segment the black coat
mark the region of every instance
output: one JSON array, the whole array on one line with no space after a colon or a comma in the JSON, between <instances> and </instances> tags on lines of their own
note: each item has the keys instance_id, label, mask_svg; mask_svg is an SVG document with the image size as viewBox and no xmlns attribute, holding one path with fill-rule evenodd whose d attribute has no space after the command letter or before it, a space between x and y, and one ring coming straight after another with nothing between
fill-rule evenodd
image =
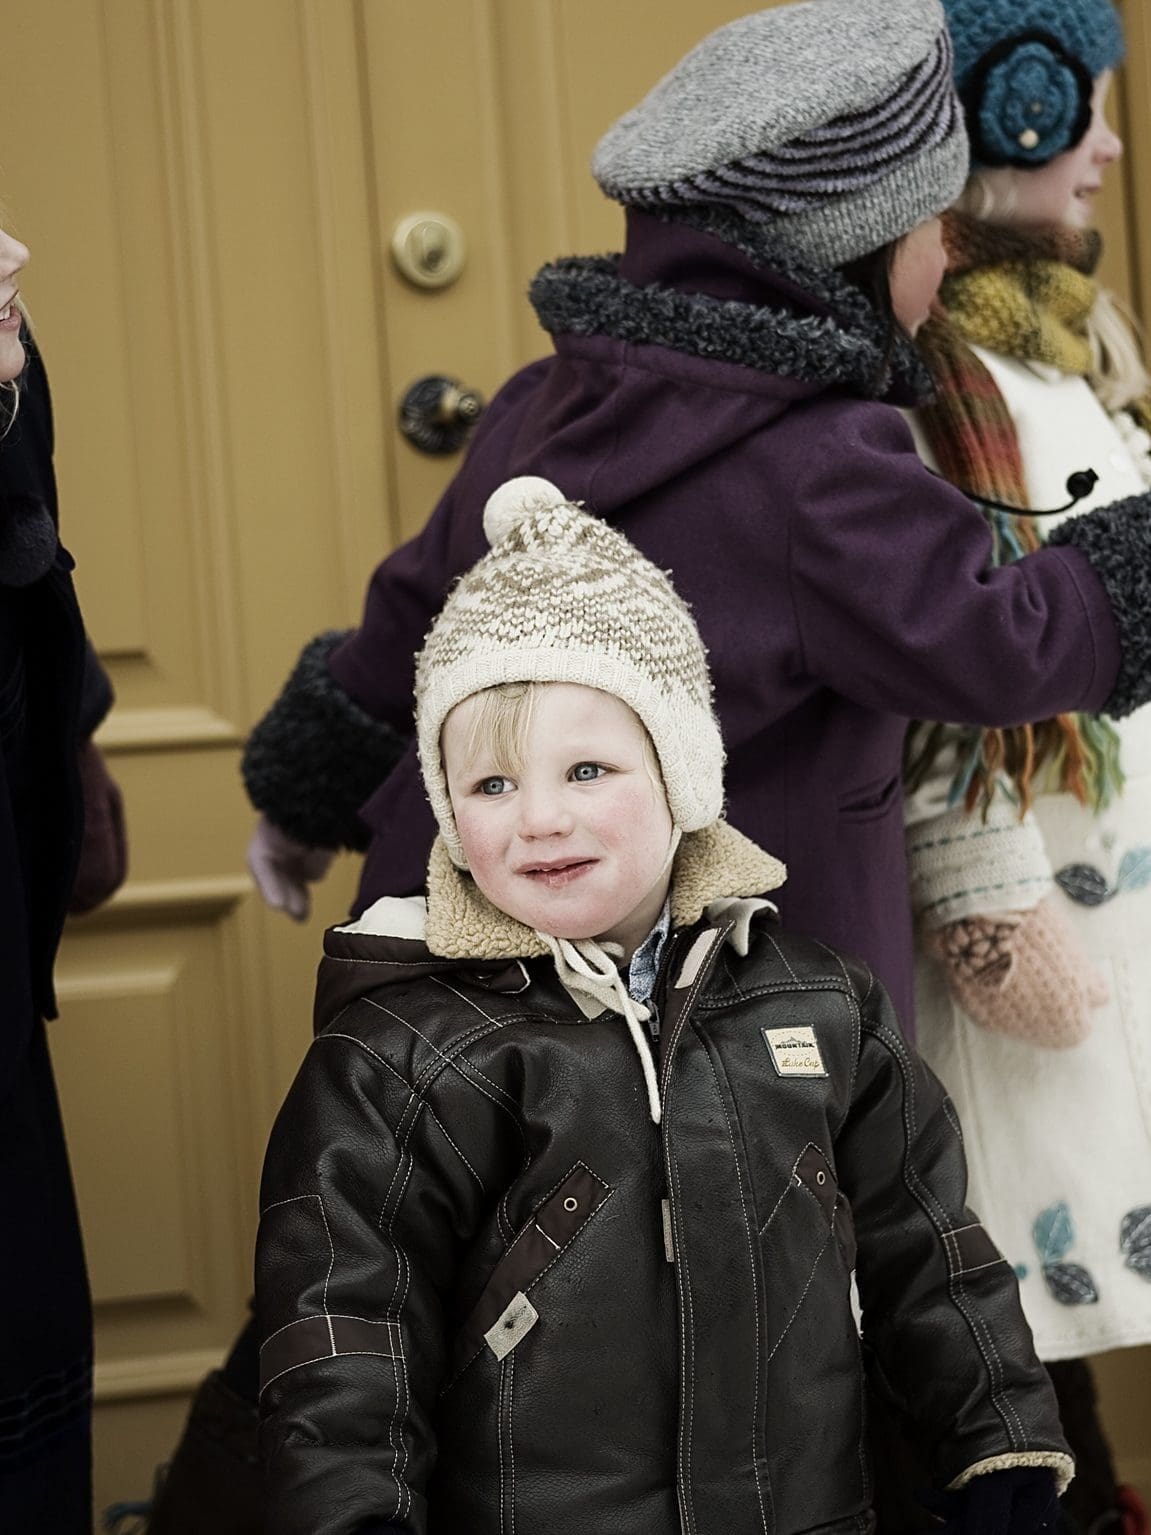
<instances>
[{"instance_id":1,"label":"black coat","mask_svg":"<svg viewBox=\"0 0 1151 1535\"><path fill-rule=\"evenodd\" d=\"M316 1000L320 1033L280 1114L266 1161L256 1274L271 1525L278 1535L348 1535L388 1518L419 1535L491 1535L514 1528L553 1535L869 1530L872 1487L863 1432L864 1379L869 1377L906 1423L940 1488L984 1461L1058 1463L1065 1453L1053 1393L1032 1349L1013 1273L968 1209L959 1129L941 1087L905 1043L887 997L863 969L758 917L744 960L726 942L731 924L705 922L672 935L657 984L663 1124L652 1124L634 1046L614 1012L586 1020L547 961L437 960L419 940L330 931ZM854 1268L865 1317L861 1344L849 1299Z\"/></svg>"},{"instance_id":2,"label":"black coat","mask_svg":"<svg viewBox=\"0 0 1151 1535\"><path fill-rule=\"evenodd\" d=\"M71 578L73 561L57 541L51 406L43 366L28 338L17 418L0 441L0 1227L8 1260L0 1268L0 1529L88 1535L91 1523L90 1449L91 1317L80 1232L43 1021L55 1014L52 971L81 845L83 810L77 745L106 709L111 692L87 646Z\"/></svg>"},{"instance_id":3,"label":"black coat","mask_svg":"<svg viewBox=\"0 0 1151 1535\"><path fill-rule=\"evenodd\" d=\"M84 631L72 581L73 559L53 536L58 513L52 465L53 425L47 378L35 347L28 343L28 362L20 382L21 399L15 421L0 442L0 978L0 1095L22 1063L33 1019L55 1017L52 969L78 859L82 827L82 805L78 765L87 660ZM88 712L98 716L99 701Z\"/></svg>"}]
</instances>

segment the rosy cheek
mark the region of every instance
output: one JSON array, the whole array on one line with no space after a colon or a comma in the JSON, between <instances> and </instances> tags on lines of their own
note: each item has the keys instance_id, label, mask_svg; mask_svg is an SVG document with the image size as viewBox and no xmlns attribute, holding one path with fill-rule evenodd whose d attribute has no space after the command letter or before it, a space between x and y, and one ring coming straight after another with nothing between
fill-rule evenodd
<instances>
[{"instance_id":1,"label":"rosy cheek","mask_svg":"<svg viewBox=\"0 0 1151 1535\"><path fill-rule=\"evenodd\" d=\"M619 784L612 795L603 797L602 807L597 807L597 819L603 820L605 833L624 841L637 818L646 818L650 815L653 802L651 785L645 781L628 780Z\"/></svg>"},{"instance_id":2,"label":"rosy cheek","mask_svg":"<svg viewBox=\"0 0 1151 1535\"><path fill-rule=\"evenodd\" d=\"M498 839L489 817L472 812L465 806L456 811L457 829L470 867L474 870L491 862L496 854Z\"/></svg>"},{"instance_id":3,"label":"rosy cheek","mask_svg":"<svg viewBox=\"0 0 1151 1535\"><path fill-rule=\"evenodd\" d=\"M601 841L615 852L623 867L645 863L650 859L652 848L662 852L671 834L671 820L660 790L645 780L623 785L599 820L597 831Z\"/></svg>"}]
</instances>

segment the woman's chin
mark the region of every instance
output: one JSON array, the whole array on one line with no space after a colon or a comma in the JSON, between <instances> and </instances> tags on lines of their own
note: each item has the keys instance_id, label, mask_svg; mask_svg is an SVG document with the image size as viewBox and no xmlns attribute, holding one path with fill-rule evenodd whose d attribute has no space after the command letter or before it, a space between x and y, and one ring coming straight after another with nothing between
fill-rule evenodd
<instances>
[{"instance_id":1,"label":"woman's chin","mask_svg":"<svg viewBox=\"0 0 1151 1535\"><path fill-rule=\"evenodd\" d=\"M0 342L0 384L8 384L18 379L24 368L26 359L24 348L17 337L6 343Z\"/></svg>"}]
</instances>

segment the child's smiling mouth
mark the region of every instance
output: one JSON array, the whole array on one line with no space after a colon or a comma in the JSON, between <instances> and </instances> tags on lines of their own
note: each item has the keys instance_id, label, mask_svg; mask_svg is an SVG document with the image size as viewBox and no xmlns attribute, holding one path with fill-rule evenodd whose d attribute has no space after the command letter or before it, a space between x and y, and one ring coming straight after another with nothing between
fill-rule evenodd
<instances>
[{"instance_id":1,"label":"child's smiling mouth","mask_svg":"<svg viewBox=\"0 0 1151 1535\"><path fill-rule=\"evenodd\" d=\"M591 858L562 860L525 866L516 872L551 889L558 889L572 883L595 866L597 860Z\"/></svg>"}]
</instances>

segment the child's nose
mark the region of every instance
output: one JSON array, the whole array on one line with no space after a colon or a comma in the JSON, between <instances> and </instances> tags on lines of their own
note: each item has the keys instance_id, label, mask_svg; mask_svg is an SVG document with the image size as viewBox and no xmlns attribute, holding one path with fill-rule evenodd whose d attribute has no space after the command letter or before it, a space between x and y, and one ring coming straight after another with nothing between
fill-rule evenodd
<instances>
[{"instance_id":1,"label":"child's nose","mask_svg":"<svg viewBox=\"0 0 1151 1535\"><path fill-rule=\"evenodd\" d=\"M1102 163L1109 164L1120 159L1124 151L1124 141L1105 123L1103 133L1096 150L1097 159Z\"/></svg>"},{"instance_id":2,"label":"child's nose","mask_svg":"<svg viewBox=\"0 0 1151 1535\"><path fill-rule=\"evenodd\" d=\"M546 788L521 789L520 810L520 835L526 839L532 840L569 834L573 826L573 819L565 803L562 793Z\"/></svg>"}]
</instances>

